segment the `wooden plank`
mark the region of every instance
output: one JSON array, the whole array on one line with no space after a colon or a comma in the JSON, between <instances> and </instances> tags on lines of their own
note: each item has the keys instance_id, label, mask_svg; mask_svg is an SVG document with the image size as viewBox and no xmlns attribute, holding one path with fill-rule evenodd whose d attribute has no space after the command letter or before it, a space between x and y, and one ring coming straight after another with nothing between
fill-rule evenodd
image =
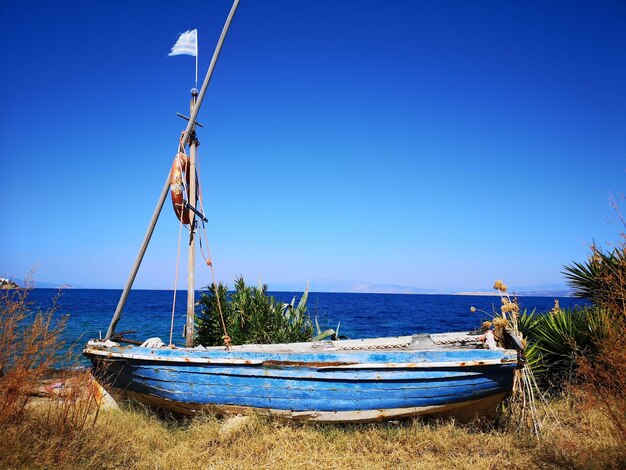
<instances>
[{"instance_id":1,"label":"wooden plank","mask_svg":"<svg viewBox=\"0 0 626 470\"><path fill-rule=\"evenodd\" d=\"M319 423L363 423L380 421L388 419L397 419L418 416L453 416L470 420L477 416L493 414L498 404L502 402L506 394L500 393L478 399L468 400L462 402L435 406L346 411L334 411L330 412L318 411L298 411L270 408L260 408L232 405L202 405L190 403L186 404L178 403L152 395L134 392L125 391L128 396L148 405L163 407L181 414L193 415L200 411L205 410L219 413L236 414L258 414L290 420Z\"/></svg>"},{"instance_id":2,"label":"wooden plank","mask_svg":"<svg viewBox=\"0 0 626 470\"><path fill-rule=\"evenodd\" d=\"M222 358L214 358L187 356L182 357L165 355L154 354L154 350L149 354L140 354L123 351L115 351L89 348L85 348L83 354L99 356L107 358L132 359L148 361L163 362L186 363L192 363L212 365L219 365L223 364L230 365L261 365L264 360L254 359Z\"/></svg>"},{"instance_id":3,"label":"wooden plank","mask_svg":"<svg viewBox=\"0 0 626 470\"><path fill-rule=\"evenodd\" d=\"M462 368L469 367L492 366L499 366L505 364L513 364L518 361L515 359L506 359L498 359L474 361L448 362L430 362L408 363L366 363L320 367L316 370L323 371L369 369L409 369L432 368Z\"/></svg>"}]
</instances>

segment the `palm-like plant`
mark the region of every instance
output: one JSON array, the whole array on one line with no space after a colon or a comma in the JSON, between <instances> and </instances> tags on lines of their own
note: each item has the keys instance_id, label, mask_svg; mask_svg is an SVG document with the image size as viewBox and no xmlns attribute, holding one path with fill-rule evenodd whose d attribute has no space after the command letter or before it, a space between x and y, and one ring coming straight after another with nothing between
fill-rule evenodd
<instances>
[{"instance_id":1,"label":"palm-like plant","mask_svg":"<svg viewBox=\"0 0 626 470\"><path fill-rule=\"evenodd\" d=\"M549 312L540 314L524 314L520 316L520 328L527 342L525 352L526 360L543 387L557 392L565 385L575 379L577 369L580 358L585 357L592 361L599 351L599 345L608 335L612 328L614 316L608 310L597 307L565 310L557 306Z\"/></svg>"},{"instance_id":2,"label":"palm-like plant","mask_svg":"<svg viewBox=\"0 0 626 470\"><path fill-rule=\"evenodd\" d=\"M495 335L497 332L497 324L508 323L525 341L524 354L525 360L532 373L545 388L560 391L565 384L573 381L581 357L593 358L598 354L600 342L606 338L615 318L608 309L594 306L589 308L564 310L559 307L558 300L551 312L541 313L523 311L520 315L517 299L510 297L506 286L499 280L493 286L500 292L502 300L501 314L494 314Z\"/></svg>"},{"instance_id":3,"label":"palm-like plant","mask_svg":"<svg viewBox=\"0 0 626 470\"><path fill-rule=\"evenodd\" d=\"M534 374L539 375L546 369L543 365L541 352L534 338L538 322L541 320L541 316L537 314L535 310L529 312L525 310L518 316L518 329L525 341L524 354L525 359Z\"/></svg>"},{"instance_id":4,"label":"palm-like plant","mask_svg":"<svg viewBox=\"0 0 626 470\"><path fill-rule=\"evenodd\" d=\"M591 255L587 261L582 263L576 262L569 266L564 266L563 273L567 281L574 290L574 295L591 300L595 305L608 309L615 313L626 314L626 241L609 253L593 244Z\"/></svg>"}]
</instances>

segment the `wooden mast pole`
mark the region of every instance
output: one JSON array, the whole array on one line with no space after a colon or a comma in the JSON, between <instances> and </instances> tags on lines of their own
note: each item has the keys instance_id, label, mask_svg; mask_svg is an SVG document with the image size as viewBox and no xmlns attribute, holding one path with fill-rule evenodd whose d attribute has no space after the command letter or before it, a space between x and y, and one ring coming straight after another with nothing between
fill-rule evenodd
<instances>
[{"instance_id":1,"label":"wooden mast pole","mask_svg":"<svg viewBox=\"0 0 626 470\"><path fill-rule=\"evenodd\" d=\"M110 339L114 333L116 326L119 321L127 299L144 256L168 193L170 188L169 171L166 180L136 259L119 301L116 309L106 334L105 339ZM189 141L191 132L194 127L201 104L209 84L225 38L239 3L239 0L234 0L233 4L230 11L219 39L201 89L198 96L196 104L193 108L187 127L182 138L182 142L183 148Z\"/></svg>"},{"instance_id":2,"label":"wooden mast pole","mask_svg":"<svg viewBox=\"0 0 626 470\"><path fill-rule=\"evenodd\" d=\"M187 311L185 333L185 339L186 347L193 347L195 311L195 251L196 213L189 209L190 233L188 252L188 272ZM198 142L194 128L191 132L190 143L189 171L191 176L189 184L189 203L191 207L195 209L197 204L196 173L196 158ZM191 90L192 97L190 104L190 112L193 112L196 102L198 92L195 88Z\"/></svg>"}]
</instances>

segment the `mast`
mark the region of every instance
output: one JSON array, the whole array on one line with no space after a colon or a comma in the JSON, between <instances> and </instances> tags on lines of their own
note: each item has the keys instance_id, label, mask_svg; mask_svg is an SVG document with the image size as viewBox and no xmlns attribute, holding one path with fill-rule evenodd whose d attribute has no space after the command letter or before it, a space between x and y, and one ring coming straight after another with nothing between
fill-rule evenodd
<instances>
[{"instance_id":1,"label":"mast","mask_svg":"<svg viewBox=\"0 0 626 470\"><path fill-rule=\"evenodd\" d=\"M194 330L195 310L195 251L196 213L189 209L190 233L188 253L188 281L187 304L187 312L185 332L185 342L187 347L193 347ZM195 125L191 132L190 143L189 171L191 175L189 185L189 205L196 210L197 201L196 174L196 159L197 147L199 143L196 137ZM198 90L194 87L191 91L190 114L195 107Z\"/></svg>"},{"instance_id":2,"label":"mast","mask_svg":"<svg viewBox=\"0 0 626 470\"><path fill-rule=\"evenodd\" d=\"M127 299L144 256L168 193L170 186L169 172L147 230L138 254L129 276L106 334L105 339L110 339L114 333L116 326L119 321ZM195 105L193 108L188 124L181 141L183 147L189 142L191 132L194 128L199 110L210 81L224 41L235 13L239 4L239 0L234 0L233 4L227 18L213 55L202 86Z\"/></svg>"}]
</instances>

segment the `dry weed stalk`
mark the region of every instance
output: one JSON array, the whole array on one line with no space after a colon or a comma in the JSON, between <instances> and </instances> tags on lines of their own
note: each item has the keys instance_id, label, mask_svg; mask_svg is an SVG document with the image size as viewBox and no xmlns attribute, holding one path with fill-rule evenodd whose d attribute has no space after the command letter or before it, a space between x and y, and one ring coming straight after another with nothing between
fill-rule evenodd
<instances>
[{"instance_id":1,"label":"dry weed stalk","mask_svg":"<svg viewBox=\"0 0 626 470\"><path fill-rule=\"evenodd\" d=\"M59 294L55 297L51 307L45 311L33 309L32 303L28 302L28 287L14 290L4 290L0 295L0 422L9 422L19 418L22 414L32 392L37 386L38 382L47 371L52 368L64 346L61 335L67 320L67 316L57 316Z\"/></svg>"},{"instance_id":2,"label":"dry weed stalk","mask_svg":"<svg viewBox=\"0 0 626 470\"><path fill-rule=\"evenodd\" d=\"M506 423L516 431L530 430L534 436L539 437L542 431L543 422L546 416L556 420L555 413L551 410L546 398L540 389L531 367L525 360L523 351L518 350L520 365L515 371L512 392L507 404L507 412ZM501 301L500 314L493 319L494 336L500 345L506 345L507 339L505 333L507 331L519 339L524 347L527 345L519 326L519 319L520 307L517 297L509 295L508 288L500 279L494 283L494 287L500 295ZM538 403L543 413L542 417L538 407Z\"/></svg>"},{"instance_id":3,"label":"dry weed stalk","mask_svg":"<svg viewBox=\"0 0 626 470\"><path fill-rule=\"evenodd\" d=\"M595 408L605 415L614 428L614 439L626 456L626 338L624 334L626 330L626 322L622 319L615 319L613 326L607 333L607 337L599 342L598 354L592 359L586 356L579 357L577 375L582 379L576 390L584 400L587 408Z\"/></svg>"},{"instance_id":4,"label":"dry weed stalk","mask_svg":"<svg viewBox=\"0 0 626 470\"><path fill-rule=\"evenodd\" d=\"M0 294L0 423L13 423L23 417L26 406L33 395L49 395L47 415L49 420L54 420L62 435L73 429L82 429L87 421L97 408L91 389L88 371L65 370L56 374L57 388L42 391L42 379L60 363L71 366L79 363L70 351L64 352L64 343L61 336L69 316L58 314L60 293L53 298L51 307L45 310L35 309L32 303L28 301L29 288L3 290Z\"/></svg>"},{"instance_id":5,"label":"dry weed stalk","mask_svg":"<svg viewBox=\"0 0 626 470\"><path fill-rule=\"evenodd\" d=\"M594 243L591 247L591 253L586 263L574 263L574 266L566 267L566 274L577 295L592 300L596 314L593 317L597 333L594 339L596 348L593 354L583 354L578 356L577 385L575 389L584 400L587 407L599 409L613 426L615 439L623 454L626 454L626 220L620 211L619 203L626 198L621 194L616 198L612 197L609 201L622 227L618 242L612 245L612 251L604 251Z\"/></svg>"},{"instance_id":6,"label":"dry weed stalk","mask_svg":"<svg viewBox=\"0 0 626 470\"><path fill-rule=\"evenodd\" d=\"M99 414L99 406L90 372L84 369L75 369L79 361L71 351L64 352L64 343L61 338L68 316L58 316L59 294L53 299L52 306L45 310L37 310L28 300L29 288L1 291L0 296L0 424L9 446L15 446L15 441L26 441L31 452L38 454L38 450L44 449L52 457L48 462L55 467L62 467L75 460L76 445L80 445L84 432L95 427ZM5 463L11 462L11 456L0 451L0 460L5 459ZM71 368L63 371L53 369L58 363Z\"/></svg>"},{"instance_id":7,"label":"dry weed stalk","mask_svg":"<svg viewBox=\"0 0 626 470\"><path fill-rule=\"evenodd\" d=\"M586 407L598 409L612 425L614 431L613 436L623 455L626 455L626 309L623 302L626 297L626 237L622 234L622 243L614 252L613 263L600 270L598 276L600 283L612 287L614 294L613 299L606 296L594 299L596 315L595 320L600 327L595 342L595 350L593 354L581 354L577 360L576 385L574 389L578 396L582 398Z\"/></svg>"}]
</instances>

